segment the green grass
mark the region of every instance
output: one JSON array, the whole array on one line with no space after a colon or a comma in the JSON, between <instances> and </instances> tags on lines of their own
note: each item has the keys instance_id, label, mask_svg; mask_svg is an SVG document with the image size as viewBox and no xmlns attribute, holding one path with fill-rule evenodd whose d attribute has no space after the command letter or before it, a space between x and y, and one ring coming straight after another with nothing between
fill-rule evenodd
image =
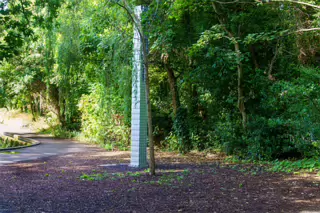
<instances>
[{"instance_id":1,"label":"green grass","mask_svg":"<svg viewBox=\"0 0 320 213\"><path fill-rule=\"evenodd\" d=\"M0 152L0 154L14 155L19 154L21 153L19 152L9 151L11 152Z\"/></svg>"},{"instance_id":2,"label":"green grass","mask_svg":"<svg viewBox=\"0 0 320 213\"><path fill-rule=\"evenodd\" d=\"M283 172L290 173L294 172L301 171L311 172L320 171L320 159L310 158L312 159L305 159L294 161L285 160L283 161L273 161L271 164L271 166L270 170L274 172Z\"/></svg>"},{"instance_id":3,"label":"green grass","mask_svg":"<svg viewBox=\"0 0 320 213\"><path fill-rule=\"evenodd\" d=\"M25 145L23 143L22 145L19 141L15 140L11 140L7 138L5 139L0 137L0 149L11 148Z\"/></svg>"},{"instance_id":4,"label":"green grass","mask_svg":"<svg viewBox=\"0 0 320 213\"><path fill-rule=\"evenodd\" d=\"M280 172L298 174L301 172L316 172L320 173L320 158L307 158L299 160L286 160L262 161L240 160L234 157L231 157L226 159L225 163L240 164L252 164L260 166L258 167L263 167L266 171L271 172Z\"/></svg>"},{"instance_id":5,"label":"green grass","mask_svg":"<svg viewBox=\"0 0 320 213\"><path fill-rule=\"evenodd\" d=\"M134 177L134 179L130 182L135 183L154 184L161 185L165 185L169 186L174 185L177 183L181 183L183 182L185 178L189 176L191 172L187 169L183 170L185 171L179 172L172 170L161 171L158 173L162 175L160 175L154 180L146 181L142 181L140 178L147 175L150 171L146 170L142 172L137 172L115 173L110 173L110 174L106 172L104 173L99 173L85 174L85 173L80 176L80 180L87 181L100 181L108 179L114 181L125 178Z\"/></svg>"}]
</instances>

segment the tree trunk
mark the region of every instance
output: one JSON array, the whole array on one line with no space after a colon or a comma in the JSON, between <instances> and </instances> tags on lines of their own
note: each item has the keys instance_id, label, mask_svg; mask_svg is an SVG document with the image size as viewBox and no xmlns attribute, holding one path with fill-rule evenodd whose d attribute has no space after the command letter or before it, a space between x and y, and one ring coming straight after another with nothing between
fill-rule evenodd
<instances>
[{"instance_id":1,"label":"tree trunk","mask_svg":"<svg viewBox=\"0 0 320 213\"><path fill-rule=\"evenodd\" d=\"M143 63L145 67L146 87L146 96L148 112L148 128L149 148L150 168L150 173L151 175L155 175L155 161L154 142L153 134L152 117L152 112L150 98L150 87L149 68L148 50L147 47L147 40L143 32L143 28L141 24L142 23L136 23L141 37L143 49Z\"/></svg>"},{"instance_id":2,"label":"tree trunk","mask_svg":"<svg viewBox=\"0 0 320 213\"><path fill-rule=\"evenodd\" d=\"M219 13L217 8L214 2L212 2L212 4L213 8L217 15L217 17L220 23L225 31L228 35L230 40L232 40L236 54L237 58L237 62L238 82L238 87L237 85L238 93L238 107L242 117L242 125L245 130L246 128L247 120L247 116L246 112L244 99L245 99L244 95L243 82L244 74L241 59L241 54L240 47L239 43L231 31L228 30L225 26L226 24L224 20L219 17L223 14Z\"/></svg>"},{"instance_id":3,"label":"tree trunk","mask_svg":"<svg viewBox=\"0 0 320 213\"><path fill-rule=\"evenodd\" d=\"M174 75L174 72L171 67L167 66L166 67L167 72L168 76L168 79L172 96L172 103L174 116L176 116L178 109L180 106L180 101L177 87L176 78Z\"/></svg>"},{"instance_id":4,"label":"tree trunk","mask_svg":"<svg viewBox=\"0 0 320 213\"><path fill-rule=\"evenodd\" d=\"M241 54L239 45L238 41L237 43L236 41L234 45L237 56L238 63L237 67L238 73L238 107L240 112L242 116L242 125L244 129L246 129L247 119L247 117L245 107L244 98L243 80L243 69L241 61Z\"/></svg>"},{"instance_id":5,"label":"tree trunk","mask_svg":"<svg viewBox=\"0 0 320 213\"><path fill-rule=\"evenodd\" d=\"M148 130L149 144L149 148L150 156L149 154L150 162L150 173L151 175L155 175L155 163L154 144L153 135L152 118L152 114L150 98L150 89L149 70L149 66L148 61L147 50L145 40L143 43L143 51L144 63L146 75L146 96L148 112Z\"/></svg>"},{"instance_id":6,"label":"tree trunk","mask_svg":"<svg viewBox=\"0 0 320 213\"><path fill-rule=\"evenodd\" d=\"M253 62L255 71L257 69L259 69L259 65L257 61L255 47L252 45L251 44L249 48L251 55L252 60Z\"/></svg>"}]
</instances>

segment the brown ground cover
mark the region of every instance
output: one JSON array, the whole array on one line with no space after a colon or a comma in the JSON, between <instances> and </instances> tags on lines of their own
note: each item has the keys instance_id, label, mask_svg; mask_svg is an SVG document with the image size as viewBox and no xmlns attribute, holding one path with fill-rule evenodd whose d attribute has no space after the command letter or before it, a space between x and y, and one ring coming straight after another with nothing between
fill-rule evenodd
<instances>
[{"instance_id":1,"label":"brown ground cover","mask_svg":"<svg viewBox=\"0 0 320 213\"><path fill-rule=\"evenodd\" d=\"M107 212L222 212L306 212L320 212L320 179L314 174L303 176L268 173L261 168L248 165L225 165L219 162L219 156L204 156L200 154L191 154L187 156L181 156L171 153L157 153L158 169L156 177L148 176L144 171L131 168L126 165L129 161L130 152L109 152L96 148L88 148L88 152L53 157L36 161L9 165L0 167L0 213L23 212L82 212L86 213ZM90 181L89 178L97 180Z\"/></svg>"}]
</instances>

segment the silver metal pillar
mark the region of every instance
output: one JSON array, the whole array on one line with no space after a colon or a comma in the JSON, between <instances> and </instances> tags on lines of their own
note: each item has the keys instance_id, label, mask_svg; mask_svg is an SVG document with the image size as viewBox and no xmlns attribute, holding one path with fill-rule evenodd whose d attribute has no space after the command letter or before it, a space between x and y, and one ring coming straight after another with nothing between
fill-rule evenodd
<instances>
[{"instance_id":1,"label":"silver metal pillar","mask_svg":"<svg viewBox=\"0 0 320 213\"><path fill-rule=\"evenodd\" d=\"M143 168L148 167L147 156L147 122L148 124L147 112L146 91L145 72L143 64L143 43L137 28L135 26L134 31L134 40L133 38L134 48L133 66L132 85L132 107L131 130L131 161L130 166L135 167ZM143 8L142 6L135 6L135 14L137 18L141 21L141 16Z\"/></svg>"}]
</instances>

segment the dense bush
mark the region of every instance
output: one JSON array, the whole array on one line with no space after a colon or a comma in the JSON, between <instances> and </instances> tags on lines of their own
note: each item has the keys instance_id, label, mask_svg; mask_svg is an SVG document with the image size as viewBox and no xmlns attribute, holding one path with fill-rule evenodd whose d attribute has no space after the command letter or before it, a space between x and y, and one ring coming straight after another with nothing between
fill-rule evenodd
<instances>
[{"instance_id":1,"label":"dense bush","mask_svg":"<svg viewBox=\"0 0 320 213\"><path fill-rule=\"evenodd\" d=\"M116 100L122 100L119 98L117 99L113 97L112 101L107 93L105 93L104 88L100 85L97 84L92 86L89 95L83 95L80 102L79 106L82 116L81 120L82 126L81 130L84 137L90 141L98 143L102 145L108 149L111 147L119 147L124 149L130 146L130 130L129 126L125 124L124 116L120 114L116 111L118 102L117 104Z\"/></svg>"}]
</instances>

